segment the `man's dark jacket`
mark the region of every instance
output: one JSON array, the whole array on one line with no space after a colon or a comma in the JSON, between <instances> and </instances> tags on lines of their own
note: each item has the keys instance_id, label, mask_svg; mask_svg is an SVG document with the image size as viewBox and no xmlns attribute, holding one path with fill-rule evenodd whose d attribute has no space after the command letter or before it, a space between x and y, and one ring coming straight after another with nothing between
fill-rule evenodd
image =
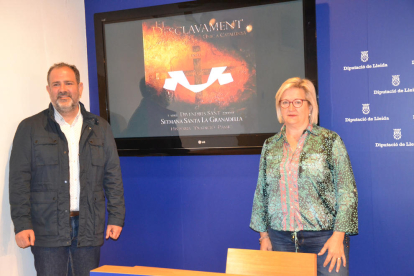
<instances>
[{"instance_id":1,"label":"man's dark jacket","mask_svg":"<svg viewBox=\"0 0 414 276\"><path fill-rule=\"evenodd\" d=\"M10 174L9 183L11 214L15 229L15 233L32 228L35 234L35 246L57 247L71 245L70 228L70 191L68 143L59 125L54 118L54 109L51 103L48 109L24 120L19 125L14 138L10 161ZM116 145L109 125L104 119L86 111L82 103L80 104L83 122L79 146L80 178L80 189L78 246L98 246L103 244L104 236L105 212L105 196L107 200L108 225L123 226L125 214L122 177Z\"/></svg>"}]
</instances>

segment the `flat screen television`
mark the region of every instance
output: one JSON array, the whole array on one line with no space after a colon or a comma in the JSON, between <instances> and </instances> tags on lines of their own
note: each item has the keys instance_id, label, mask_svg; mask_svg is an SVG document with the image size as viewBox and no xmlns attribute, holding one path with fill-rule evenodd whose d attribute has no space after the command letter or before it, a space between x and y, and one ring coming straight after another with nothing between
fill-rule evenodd
<instances>
[{"instance_id":1,"label":"flat screen television","mask_svg":"<svg viewBox=\"0 0 414 276\"><path fill-rule=\"evenodd\" d=\"M281 126L277 119L275 108L275 94L282 83L288 78L297 76L309 78L317 86L315 0L288 1L272 0L249 1L241 0L194 1L95 14L95 25L100 115L109 121L121 156L209 154L259 154L265 140L280 130Z\"/></svg>"}]
</instances>

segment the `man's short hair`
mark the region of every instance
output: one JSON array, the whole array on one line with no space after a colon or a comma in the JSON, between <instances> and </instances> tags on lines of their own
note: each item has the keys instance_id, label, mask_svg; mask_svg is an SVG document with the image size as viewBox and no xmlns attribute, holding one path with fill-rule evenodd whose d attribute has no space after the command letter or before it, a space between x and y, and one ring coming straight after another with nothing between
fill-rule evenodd
<instances>
[{"instance_id":1,"label":"man's short hair","mask_svg":"<svg viewBox=\"0 0 414 276\"><path fill-rule=\"evenodd\" d=\"M47 81L49 85L49 77L52 70L58 68L67 67L71 69L74 73L76 78L77 83L79 84L80 82L80 75L79 71L75 65L72 65L63 62L57 63L56 63L49 68L47 75Z\"/></svg>"}]
</instances>

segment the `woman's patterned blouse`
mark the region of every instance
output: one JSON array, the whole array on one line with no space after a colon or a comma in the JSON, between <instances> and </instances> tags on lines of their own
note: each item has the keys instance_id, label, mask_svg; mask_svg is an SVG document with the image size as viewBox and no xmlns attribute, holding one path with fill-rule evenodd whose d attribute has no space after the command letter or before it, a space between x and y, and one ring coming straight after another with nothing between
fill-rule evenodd
<instances>
[{"instance_id":1,"label":"woman's patterned blouse","mask_svg":"<svg viewBox=\"0 0 414 276\"><path fill-rule=\"evenodd\" d=\"M349 235L354 235L358 233L358 215L357 211L358 199L355 181L349 158L344 144L339 135L334 132L315 125L309 125L299 140L296 150L292 153L286 138L285 125L280 132L266 140L263 146L261 157L257 187L255 192L250 226L254 231L265 232L269 227L275 230L284 231L297 231L304 230L308 231L331 230L345 232Z\"/></svg>"}]
</instances>

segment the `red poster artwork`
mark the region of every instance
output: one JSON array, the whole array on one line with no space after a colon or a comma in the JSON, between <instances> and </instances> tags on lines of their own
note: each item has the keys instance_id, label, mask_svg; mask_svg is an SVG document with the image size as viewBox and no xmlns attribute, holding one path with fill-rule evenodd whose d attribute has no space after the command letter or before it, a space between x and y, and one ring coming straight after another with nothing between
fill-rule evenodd
<instances>
[{"instance_id":1,"label":"red poster artwork","mask_svg":"<svg viewBox=\"0 0 414 276\"><path fill-rule=\"evenodd\" d=\"M221 108L229 108L235 104L240 108L243 102L247 100L256 93L256 75L254 53L251 45L253 26L244 19L230 20L209 18L204 22L198 23L175 20L164 21L148 20L143 22L143 34L145 69L145 78L146 84L152 87L159 94L166 90L174 102L198 106L205 106Z\"/></svg>"}]
</instances>

